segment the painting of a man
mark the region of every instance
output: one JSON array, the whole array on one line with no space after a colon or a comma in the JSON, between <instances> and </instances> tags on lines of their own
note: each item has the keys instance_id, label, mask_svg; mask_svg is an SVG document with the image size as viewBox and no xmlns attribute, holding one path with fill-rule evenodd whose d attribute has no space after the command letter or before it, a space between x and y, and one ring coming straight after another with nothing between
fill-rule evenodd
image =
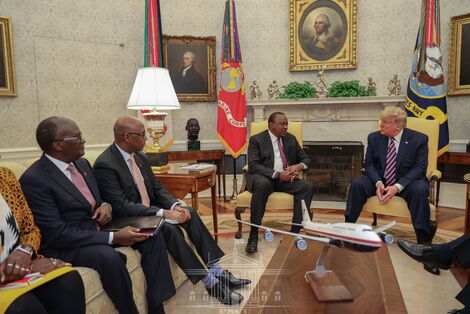
<instances>
[{"instance_id":1,"label":"painting of a man","mask_svg":"<svg viewBox=\"0 0 470 314\"><path fill-rule=\"evenodd\" d=\"M312 10L306 10L303 17L300 22L299 28L301 41L301 46L304 52L311 58L321 61L327 60L335 56L341 49L344 44L347 31L347 23L345 23L344 13L340 10L333 7L312 6Z\"/></svg>"},{"instance_id":2,"label":"painting of a man","mask_svg":"<svg viewBox=\"0 0 470 314\"><path fill-rule=\"evenodd\" d=\"M207 85L202 75L197 71L196 66L196 54L189 50L185 51L182 57L182 65L181 69L177 72L174 71L170 73L175 90L177 94L190 94L207 93Z\"/></svg>"}]
</instances>

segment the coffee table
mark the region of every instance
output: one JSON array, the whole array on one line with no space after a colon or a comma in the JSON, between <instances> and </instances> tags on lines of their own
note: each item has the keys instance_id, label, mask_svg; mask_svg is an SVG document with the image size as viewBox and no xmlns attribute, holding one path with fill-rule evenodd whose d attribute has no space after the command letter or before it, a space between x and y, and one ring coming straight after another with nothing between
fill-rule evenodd
<instances>
[{"instance_id":1,"label":"coffee table","mask_svg":"<svg viewBox=\"0 0 470 314\"><path fill-rule=\"evenodd\" d=\"M407 313L400 289L386 245L374 252L362 253L345 249L331 248L325 261L326 268L334 271L353 296L353 301L331 302L319 302L309 285L304 278L305 272L315 268L316 259L320 255L323 244L311 242L305 251L300 251L295 248L293 237L284 237L243 309L250 313L355 313Z\"/></svg>"}]
</instances>

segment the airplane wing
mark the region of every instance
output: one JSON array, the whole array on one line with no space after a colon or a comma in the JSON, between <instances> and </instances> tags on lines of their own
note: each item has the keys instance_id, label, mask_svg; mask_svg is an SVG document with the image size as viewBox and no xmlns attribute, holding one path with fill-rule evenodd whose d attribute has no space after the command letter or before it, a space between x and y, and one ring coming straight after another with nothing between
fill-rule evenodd
<instances>
[{"instance_id":1,"label":"airplane wing","mask_svg":"<svg viewBox=\"0 0 470 314\"><path fill-rule=\"evenodd\" d=\"M279 223L287 225L290 225L293 226L291 225L303 227L303 225L298 223L284 222L279 222Z\"/></svg>"},{"instance_id":2,"label":"airplane wing","mask_svg":"<svg viewBox=\"0 0 470 314\"><path fill-rule=\"evenodd\" d=\"M307 239L335 246L337 246L331 243L330 242L330 238L317 237L313 236L294 233L281 230L273 228L270 228L259 225L254 224L247 222L246 222L233 218L235 221L248 225L260 228L269 231L274 231L274 232L288 235L293 236L298 238Z\"/></svg>"},{"instance_id":3,"label":"airplane wing","mask_svg":"<svg viewBox=\"0 0 470 314\"><path fill-rule=\"evenodd\" d=\"M374 229L374 232L378 234L382 232L395 225L396 223L396 221L392 221L392 222L388 224L383 226L376 229Z\"/></svg>"}]
</instances>

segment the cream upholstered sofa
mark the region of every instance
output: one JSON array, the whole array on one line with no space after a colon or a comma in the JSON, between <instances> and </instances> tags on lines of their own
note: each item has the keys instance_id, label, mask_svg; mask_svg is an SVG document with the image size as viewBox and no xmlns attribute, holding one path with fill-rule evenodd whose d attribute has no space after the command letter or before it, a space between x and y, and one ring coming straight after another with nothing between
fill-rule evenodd
<instances>
[{"instance_id":1,"label":"cream upholstered sofa","mask_svg":"<svg viewBox=\"0 0 470 314\"><path fill-rule=\"evenodd\" d=\"M104 313L118 313L112 302L103 289L99 275L95 270L85 267L76 267L80 274L84 283L85 288L86 308L87 313L97 314ZM128 247L122 247L116 249L126 255L127 261L126 265L131 277L135 302L140 313L147 313L146 290L146 283L144 274L140 262L140 253ZM37 158L21 162L0 161L0 166L10 168L18 179L23 173ZM185 274L170 255L169 257L170 265L175 285L178 288L187 278ZM86 152L85 157L92 165L101 152ZM192 248L194 246L189 242Z\"/></svg>"}]
</instances>

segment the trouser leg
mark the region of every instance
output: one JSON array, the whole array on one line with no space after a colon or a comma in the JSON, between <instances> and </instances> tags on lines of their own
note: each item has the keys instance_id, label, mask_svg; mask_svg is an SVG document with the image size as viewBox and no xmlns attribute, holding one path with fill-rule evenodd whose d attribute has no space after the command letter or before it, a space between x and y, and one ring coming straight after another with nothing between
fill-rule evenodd
<instances>
[{"instance_id":1,"label":"trouser leg","mask_svg":"<svg viewBox=\"0 0 470 314\"><path fill-rule=\"evenodd\" d=\"M195 247L197 252L207 266L208 265L217 262L224 256L224 252L220 248L202 221L196 210L190 207L185 207L190 211L191 217L189 221L179 225L184 228L186 231L190 240L191 240Z\"/></svg>"},{"instance_id":2,"label":"trouser leg","mask_svg":"<svg viewBox=\"0 0 470 314\"><path fill-rule=\"evenodd\" d=\"M250 207L251 214L250 219L251 223L261 225L262 219L264 215L267 201L270 194L274 193L274 181L267 178L261 175L250 175L250 180L252 180L252 186L251 191L252 195ZM258 237L258 227L251 227L250 237Z\"/></svg>"},{"instance_id":3,"label":"trouser leg","mask_svg":"<svg viewBox=\"0 0 470 314\"><path fill-rule=\"evenodd\" d=\"M176 290L173 281L168 259L167 250L163 236L164 235L158 234L142 242L137 243L133 245L133 248L138 250L141 255L141 264L147 283L147 298L149 310L157 308L165 301L176 294Z\"/></svg>"},{"instance_id":4,"label":"trouser leg","mask_svg":"<svg viewBox=\"0 0 470 314\"><path fill-rule=\"evenodd\" d=\"M89 267L95 270L99 273L103 287L106 292L114 304L117 310L121 313L139 313L133 299L132 284L129 274L126 268L126 258L124 254L118 252L108 245L95 245L81 248L73 260L69 261L74 266L82 266Z\"/></svg>"},{"instance_id":5,"label":"trouser leg","mask_svg":"<svg viewBox=\"0 0 470 314\"><path fill-rule=\"evenodd\" d=\"M5 314L48 314L47 310L41 302L32 292L29 292L24 294L19 297L14 301L12 303L6 310Z\"/></svg>"},{"instance_id":6,"label":"trouser leg","mask_svg":"<svg viewBox=\"0 0 470 314\"><path fill-rule=\"evenodd\" d=\"M407 203L410 213L415 231L417 235L421 238L425 236L429 237L429 224L430 216L429 197L428 199L429 191L429 185L427 180L416 180L407 185L405 189L399 195L404 198Z\"/></svg>"},{"instance_id":7,"label":"trouser leg","mask_svg":"<svg viewBox=\"0 0 470 314\"><path fill-rule=\"evenodd\" d=\"M368 197L375 195L375 186L368 177L364 176L365 177L361 177L353 179L350 186L348 196L346 209L345 216L347 222L356 222L359 217L362 210L363 206L366 202Z\"/></svg>"}]
</instances>

